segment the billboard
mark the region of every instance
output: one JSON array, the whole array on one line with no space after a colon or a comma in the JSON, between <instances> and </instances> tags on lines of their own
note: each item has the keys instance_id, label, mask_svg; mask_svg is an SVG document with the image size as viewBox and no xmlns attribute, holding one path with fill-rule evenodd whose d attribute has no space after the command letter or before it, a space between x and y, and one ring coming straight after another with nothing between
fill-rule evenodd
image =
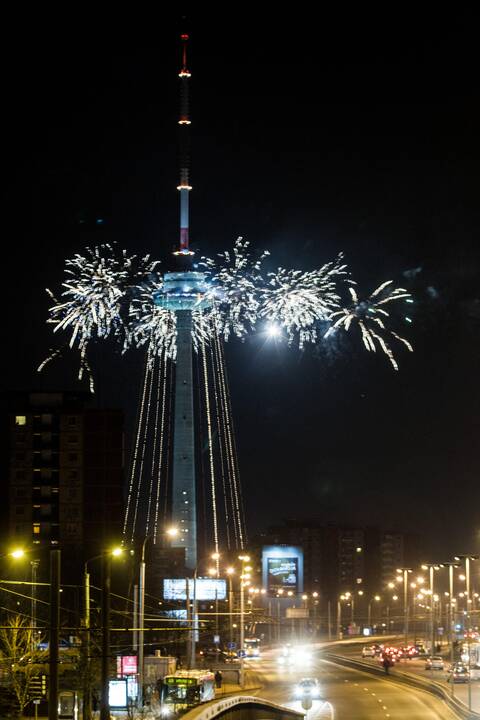
<instances>
[{"instance_id":1,"label":"billboard","mask_svg":"<svg viewBox=\"0 0 480 720\"><path fill-rule=\"evenodd\" d=\"M138 673L137 666L137 655L129 655L127 656L117 656L117 676L121 677L129 675L134 675Z\"/></svg>"},{"instance_id":2,"label":"billboard","mask_svg":"<svg viewBox=\"0 0 480 720\"><path fill-rule=\"evenodd\" d=\"M265 546L262 551L262 580L263 586L267 588L267 592L271 595L279 595L286 596L290 591L294 596L303 591L303 551L300 547L279 545L277 546Z\"/></svg>"},{"instance_id":3,"label":"billboard","mask_svg":"<svg viewBox=\"0 0 480 720\"><path fill-rule=\"evenodd\" d=\"M225 579L208 577L210 578L188 578L189 599L193 600L195 596L198 601L219 600L225 600L227 596L227 584ZM163 595L165 600L187 600L186 588L187 578L180 578L178 579L164 579L163 584Z\"/></svg>"},{"instance_id":4,"label":"billboard","mask_svg":"<svg viewBox=\"0 0 480 720\"><path fill-rule=\"evenodd\" d=\"M277 593L280 588L285 591L292 590L296 595L298 586L298 557L284 558L267 558L267 587L269 592L273 593Z\"/></svg>"},{"instance_id":5,"label":"billboard","mask_svg":"<svg viewBox=\"0 0 480 720\"><path fill-rule=\"evenodd\" d=\"M127 707L127 680L109 680L109 692L108 694L109 704L112 709L119 708L123 708Z\"/></svg>"}]
</instances>

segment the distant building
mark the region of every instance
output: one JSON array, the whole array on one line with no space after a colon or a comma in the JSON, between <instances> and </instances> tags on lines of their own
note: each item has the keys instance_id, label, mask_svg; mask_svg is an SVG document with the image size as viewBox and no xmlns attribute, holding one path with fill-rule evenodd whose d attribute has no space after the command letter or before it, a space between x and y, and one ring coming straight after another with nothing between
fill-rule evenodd
<instances>
[{"instance_id":1,"label":"distant building","mask_svg":"<svg viewBox=\"0 0 480 720\"><path fill-rule=\"evenodd\" d=\"M336 600L341 593L361 590L366 594L377 593L384 590L397 574L397 568L418 563L421 558L414 538L409 535L395 532L376 527L361 528L326 524L314 519L287 519L282 526L271 527L260 539L261 544L270 544L299 545L303 547L304 555L304 586L306 592L317 592L325 599Z\"/></svg>"},{"instance_id":2,"label":"distant building","mask_svg":"<svg viewBox=\"0 0 480 720\"><path fill-rule=\"evenodd\" d=\"M61 547L66 558L70 557L80 562L102 551L110 542L121 539L124 489L123 412L117 409L99 409L92 406L90 395L79 393L31 393L14 394L8 398L8 431L9 531L10 541L21 543L25 546L46 544Z\"/></svg>"}]
</instances>

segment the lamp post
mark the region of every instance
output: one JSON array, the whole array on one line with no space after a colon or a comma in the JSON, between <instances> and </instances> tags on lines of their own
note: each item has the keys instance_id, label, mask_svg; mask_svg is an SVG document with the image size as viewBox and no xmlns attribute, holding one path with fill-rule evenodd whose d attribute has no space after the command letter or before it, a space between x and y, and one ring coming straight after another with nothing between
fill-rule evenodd
<instances>
[{"instance_id":1,"label":"lamp post","mask_svg":"<svg viewBox=\"0 0 480 720\"><path fill-rule=\"evenodd\" d=\"M31 602L32 630L32 652L35 652L37 645L37 637L36 619L37 615L36 610L37 606L36 587L37 575L37 571L39 564L39 560L35 559L30 561L31 569L31 585L32 589Z\"/></svg>"},{"instance_id":2,"label":"lamp post","mask_svg":"<svg viewBox=\"0 0 480 720\"><path fill-rule=\"evenodd\" d=\"M367 621L369 629L371 626L372 628L371 615L371 611L372 603L373 601L378 602L380 602L381 598L379 595L375 595L369 600L368 607L368 617Z\"/></svg>"},{"instance_id":3,"label":"lamp post","mask_svg":"<svg viewBox=\"0 0 480 720\"><path fill-rule=\"evenodd\" d=\"M82 645L83 649L85 666L83 682L83 709L82 714L83 720L91 720L90 665L90 574L88 570L88 565L95 560L102 558L102 646L101 689L101 720L110 718L108 695L109 665L110 655L110 565L111 557L117 557L123 554L123 547L117 547L109 551L102 553L88 559L84 563L84 582L83 586L84 596L84 616L83 621L85 637Z\"/></svg>"},{"instance_id":4,"label":"lamp post","mask_svg":"<svg viewBox=\"0 0 480 720\"><path fill-rule=\"evenodd\" d=\"M471 561L479 560L479 555L467 554L465 555L458 555L454 557L454 561L458 563L462 560L464 560L465 564L466 596L466 600L467 618L469 618L470 603L472 605L471 588L471 570L470 565Z\"/></svg>"},{"instance_id":5,"label":"lamp post","mask_svg":"<svg viewBox=\"0 0 480 720\"><path fill-rule=\"evenodd\" d=\"M435 629L434 606L434 572L440 569L441 565L437 563L426 563L422 565L422 569L429 571L429 589L428 593L430 597L431 640L431 655L435 654Z\"/></svg>"},{"instance_id":6,"label":"lamp post","mask_svg":"<svg viewBox=\"0 0 480 720\"><path fill-rule=\"evenodd\" d=\"M48 720L58 720L58 677L59 655L60 599L61 563L61 551L57 548L50 548L50 563L49 578L50 584L49 643L49 685ZM13 558L18 559L24 557L25 551L18 549L8 554Z\"/></svg>"},{"instance_id":7,"label":"lamp post","mask_svg":"<svg viewBox=\"0 0 480 720\"><path fill-rule=\"evenodd\" d=\"M337 639L341 639L341 600L345 597L341 594L337 600Z\"/></svg>"},{"instance_id":8,"label":"lamp post","mask_svg":"<svg viewBox=\"0 0 480 720\"><path fill-rule=\"evenodd\" d=\"M247 567L245 564L249 562L250 558L248 555L242 555L238 557L242 564L242 569L240 577L240 685L243 690L244 684L244 619L245 603L244 592L245 582L249 579L248 573L246 573Z\"/></svg>"},{"instance_id":9,"label":"lamp post","mask_svg":"<svg viewBox=\"0 0 480 720\"><path fill-rule=\"evenodd\" d=\"M144 539L142 543L139 573L139 589L138 618L138 687L137 704L139 708L143 707L144 661L144 631L145 609L145 576L146 572L145 555L146 542L153 536L149 533ZM179 533L178 529L173 527L166 530L166 535L172 538L176 537Z\"/></svg>"},{"instance_id":10,"label":"lamp post","mask_svg":"<svg viewBox=\"0 0 480 720\"><path fill-rule=\"evenodd\" d=\"M236 570L232 567L227 567L226 572L229 583L229 639L230 649L233 649L233 619L234 605L233 582L233 576Z\"/></svg>"},{"instance_id":11,"label":"lamp post","mask_svg":"<svg viewBox=\"0 0 480 720\"><path fill-rule=\"evenodd\" d=\"M280 644L282 632L281 631L281 604L280 600L284 593L284 590L281 588L279 588L277 594L277 623L278 625L277 640Z\"/></svg>"},{"instance_id":12,"label":"lamp post","mask_svg":"<svg viewBox=\"0 0 480 720\"><path fill-rule=\"evenodd\" d=\"M470 650L471 630L470 606L472 602L471 594L470 575L470 565L471 561L479 560L479 555L472 555L459 555L454 557L455 561L465 560L466 592L466 608L467 632L468 669L468 706L471 711L471 674L470 670L471 660Z\"/></svg>"},{"instance_id":13,"label":"lamp post","mask_svg":"<svg viewBox=\"0 0 480 720\"><path fill-rule=\"evenodd\" d=\"M409 607L408 604L408 574L412 572L412 569L404 567L405 568L397 568L397 573L402 573L403 585L403 600L404 622L404 641L406 647L408 644Z\"/></svg>"},{"instance_id":14,"label":"lamp post","mask_svg":"<svg viewBox=\"0 0 480 720\"><path fill-rule=\"evenodd\" d=\"M448 624L448 636L450 647L450 661L453 667L454 659L454 605L455 601L454 594L454 568L459 567L458 561L454 560L454 561L442 563L446 567L448 567L449 583L449 601ZM451 685L452 695L454 695L454 683L452 679Z\"/></svg>"}]
</instances>

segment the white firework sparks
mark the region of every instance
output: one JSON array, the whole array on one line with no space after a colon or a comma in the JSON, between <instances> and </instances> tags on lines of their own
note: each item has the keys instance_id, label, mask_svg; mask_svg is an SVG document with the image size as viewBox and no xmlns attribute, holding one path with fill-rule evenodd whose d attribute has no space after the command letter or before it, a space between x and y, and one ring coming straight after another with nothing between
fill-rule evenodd
<instances>
[{"instance_id":1,"label":"white firework sparks","mask_svg":"<svg viewBox=\"0 0 480 720\"><path fill-rule=\"evenodd\" d=\"M232 252L226 251L213 258L202 258L200 265L206 277L208 307L192 311L192 342L195 352L217 336L227 340L233 335L241 339L254 332L259 318L266 322L272 336L279 335L303 348L306 343L318 343L321 339L318 334L319 324L330 323L324 338L341 329L347 331L355 324L359 327L364 346L369 351L380 349L386 354L394 368L399 369L389 343L393 337L412 351L411 343L386 326L390 316L385 306L394 301L411 298L405 288L392 288L392 281L384 282L364 301L359 300L342 255L318 269L307 271L282 269L262 275L262 262L270 254L266 251L255 258L250 254L248 242L238 237ZM112 337L121 342L123 349L145 347L151 360L163 353L173 361L176 356L176 313L156 304L155 299L164 289L163 278L156 269L157 264L148 257L138 258L105 243L66 261L66 280L59 300L47 289L54 302L47 321L54 325L54 332L65 331L70 333L68 345L80 351L80 378L86 371L91 377L87 355L88 344L93 340ZM341 308L340 290L344 283L348 283L353 304ZM54 349L38 370L61 352Z\"/></svg>"},{"instance_id":2,"label":"white firework sparks","mask_svg":"<svg viewBox=\"0 0 480 720\"><path fill-rule=\"evenodd\" d=\"M202 257L201 265L209 281L211 289L210 298L216 310L214 321L215 326L224 339L228 340L231 334L239 338L243 338L254 330L258 317L260 304L259 295L259 289L263 282L261 274L261 263L270 254L265 250L257 259L253 258L248 251L249 242L240 237L234 244L233 252L226 251L218 254L219 260Z\"/></svg>"},{"instance_id":3,"label":"white firework sparks","mask_svg":"<svg viewBox=\"0 0 480 720\"><path fill-rule=\"evenodd\" d=\"M324 335L327 337L340 328L349 331L352 325L358 325L360 330L363 343L367 351L376 352L378 346L385 353L395 370L398 370L398 366L389 343L389 336L404 344L410 352L413 352L413 347L407 340L388 328L386 323L391 314L384 307L390 303L403 299L411 299L411 294L404 288L390 288L394 281L385 281L366 300L360 301L355 288L349 287L352 300L352 305L334 312L330 315L331 326Z\"/></svg>"},{"instance_id":4,"label":"white firework sparks","mask_svg":"<svg viewBox=\"0 0 480 720\"><path fill-rule=\"evenodd\" d=\"M306 342L315 343L317 339L317 324L330 318L334 309L340 307L340 296L338 292L338 283L345 280L348 273L341 253L335 261L327 264L316 270L305 272L280 268L274 273L269 273L266 286L261 289L261 306L258 314L266 319L270 328L280 327L284 329L290 344L298 337L298 344L301 349Z\"/></svg>"},{"instance_id":5,"label":"white firework sparks","mask_svg":"<svg viewBox=\"0 0 480 720\"><path fill-rule=\"evenodd\" d=\"M140 294L132 299L129 310L129 338L135 347L148 347L149 357L152 361L164 351L169 358L176 359L176 315L171 311L159 306L154 303L154 293L159 292L163 289L163 282L159 280L153 280L138 290Z\"/></svg>"},{"instance_id":6,"label":"white firework sparks","mask_svg":"<svg viewBox=\"0 0 480 720\"><path fill-rule=\"evenodd\" d=\"M54 325L54 333L61 331L72 332L68 343L71 348L78 347L81 359L79 376L81 380L84 371L90 372L87 356L87 348L90 341L95 338L105 339L111 336L123 336L124 345L128 343L128 333L122 315L123 300L127 292L154 272L157 262L151 261L148 255L142 258L135 256L128 256L126 250L121 251L109 244L104 244L92 249L87 247L84 255L77 254L65 262L65 273L67 277L62 285L63 290L59 300L47 287L47 292L54 302L50 310L47 322ZM53 350L43 363L39 366L39 371L51 360L59 354L62 350Z\"/></svg>"}]
</instances>

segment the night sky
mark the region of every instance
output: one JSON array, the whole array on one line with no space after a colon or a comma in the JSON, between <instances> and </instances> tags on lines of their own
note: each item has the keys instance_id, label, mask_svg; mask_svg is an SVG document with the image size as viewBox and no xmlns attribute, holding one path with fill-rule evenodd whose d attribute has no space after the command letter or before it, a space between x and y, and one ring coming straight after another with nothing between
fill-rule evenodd
<instances>
[{"instance_id":1,"label":"night sky","mask_svg":"<svg viewBox=\"0 0 480 720\"><path fill-rule=\"evenodd\" d=\"M311 269L343 251L361 291L368 292L389 278L414 292L410 326L399 315L396 326L415 345L414 355L396 347L400 371L395 373L385 356L365 353L359 335L344 336L303 352L257 338L228 344L227 351L240 463L251 534L288 516L317 516L325 520L378 524L422 534L430 558L479 549L480 452L479 401L480 310L478 241L480 226L478 175L480 159L476 25L469 15L437 19L377 16L297 18L276 13L274 22L254 16L224 18L224 31L215 32L218 16L191 17L192 149L191 237L193 246L208 255L229 248L240 234L259 250L270 249L272 265ZM115 241L135 252L166 258L178 238L176 117L179 24L164 17L152 35L119 37L113 48L110 36L57 34L51 27L29 38L19 30L4 89L6 173L4 238L3 389L75 388L76 357L55 362L42 376L34 372L53 342L45 320L49 303L43 288L59 288L65 259L88 244ZM131 422L140 381L141 353L122 358L107 346L93 351L102 403L123 406Z\"/></svg>"}]
</instances>

